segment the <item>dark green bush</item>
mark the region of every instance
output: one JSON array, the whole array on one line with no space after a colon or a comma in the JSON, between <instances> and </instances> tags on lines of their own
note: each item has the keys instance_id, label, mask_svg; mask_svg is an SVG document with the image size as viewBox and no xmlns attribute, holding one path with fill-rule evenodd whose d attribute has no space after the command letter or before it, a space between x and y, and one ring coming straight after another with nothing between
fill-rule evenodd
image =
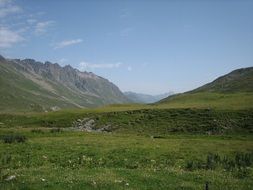
<instances>
[{"instance_id":1,"label":"dark green bush","mask_svg":"<svg viewBox=\"0 0 253 190\"><path fill-rule=\"evenodd\" d=\"M218 162L219 164L221 160L219 155L217 154L208 154L207 156L206 165L205 163L206 169L210 169L212 170L216 168L218 164Z\"/></svg>"},{"instance_id":2,"label":"dark green bush","mask_svg":"<svg viewBox=\"0 0 253 190\"><path fill-rule=\"evenodd\" d=\"M217 168L221 168L227 170L225 171L231 172L237 177L241 178L249 176L249 169L247 169L247 168L252 166L253 162L253 153L246 153L236 152L233 157L224 156L223 158L217 154L209 153L206 158L206 159L205 163L200 160L190 160L186 161L185 168L187 170L193 171L194 170L198 169L213 170Z\"/></svg>"},{"instance_id":3,"label":"dark green bush","mask_svg":"<svg viewBox=\"0 0 253 190\"><path fill-rule=\"evenodd\" d=\"M198 160L192 161L193 160L189 160L186 162L185 169L191 171L203 168L204 164L205 165L202 161Z\"/></svg>"},{"instance_id":4,"label":"dark green bush","mask_svg":"<svg viewBox=\"0 0 253 190\"><path fill-rule=\"evenodd\" d=\"M2 141L5 143L13 143L15 142L20 143L24 143L27 139L24 135L16 134L8 134L10 135L5 135L2 137Z\"/></svg>"},{"instance_id":5,"label":"dark green bush","mask_svg":"<svg viewBox=\"0 0 253 190\"><path fill-rule=\"evenodd\" d=\"M250 166L253 162L253 155L249 153L244 153L246 154L240 153L236 153L235 160L235 164L239 167L245 167Z\"/></svg>"},{"instance_id":6,"label":"dark green bush","mask_svg":"<svg viewBox=\"0 0 253 190\"><path fill-rule=\"evenodd\" d=\"M251 176L250 175L250 170L247 168L243 167L241 168L240 168L236 170L233 172L234 176L241 179L247 177Z\"/></svg>"}]
</instances>

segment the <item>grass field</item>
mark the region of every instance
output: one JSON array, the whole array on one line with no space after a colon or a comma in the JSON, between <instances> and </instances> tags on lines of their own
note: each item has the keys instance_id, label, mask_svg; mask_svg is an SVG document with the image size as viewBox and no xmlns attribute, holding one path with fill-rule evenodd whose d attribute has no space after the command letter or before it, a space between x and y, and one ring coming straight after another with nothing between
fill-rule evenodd
<instances>
[{"instance_id":1,"label":"grass field","mask_svg":"<svg viewBox=\"0 0 253 190\"><path fill-rule=\"evenodd\" d=\"M206 182L209 182L210 189L253 189L252 173L253 155L253 141L252 136L216 136L194 135L169 135L162 138L152 138L149 136L141 136L133 135L74 132L64 132L52 133L47 128L36 132L28 128L25 129L1 129L1 135L16 133L22 134L27 137L27 141L23 143L0 143L1 179L0 188L5 189L123 189L204 189ZM15 179L6 182L7 176L15 176Z\"/></svg>"},{"instance_id":2,"label":"grass field","mask_svg":"<svg viewBox=\"0 0 253 190\"><path fill-rule=\"evenodd\" d=\"M236 190L241 189L249 190L253 188L253 137L252 133L253 115L253 109L240 109L182 108L166 109L162 106L158 108L152 105L114 105L97 109L83 110L65 110L48 113L0 113L0 189L170 189L199 190L204 189L207 181L210 189ZM93 118L96 124L95 128L99 128L105 125L110 125L111 133L87 132L80 132L71 130L73 122L83 118Z\"/></svg>"}]
</instances>

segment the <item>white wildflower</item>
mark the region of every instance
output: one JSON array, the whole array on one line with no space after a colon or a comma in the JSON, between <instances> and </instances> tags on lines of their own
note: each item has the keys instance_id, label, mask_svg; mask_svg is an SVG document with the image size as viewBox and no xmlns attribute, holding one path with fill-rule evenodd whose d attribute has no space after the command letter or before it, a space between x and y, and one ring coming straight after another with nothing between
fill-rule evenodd
<instances>
[{"instance_id":1,"label":"white wildflower","mask_svg":"<svg viewBox=\"0 0 253 190\"><path fill-rule=\"evenodd\" d=\"M10 181L16 178L16 176L14 175L12 175L10 176L5 179L6 181Z\"/></svg>"}]
</instances>

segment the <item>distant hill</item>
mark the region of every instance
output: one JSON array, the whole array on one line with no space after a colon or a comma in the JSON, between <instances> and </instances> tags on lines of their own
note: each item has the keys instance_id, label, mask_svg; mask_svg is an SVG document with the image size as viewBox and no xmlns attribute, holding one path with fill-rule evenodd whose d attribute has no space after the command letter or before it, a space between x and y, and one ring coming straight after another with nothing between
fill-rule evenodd
<instances>
[{"instance_id":1,"label":"distant hill","mask_svg":"<svg viewBox=\"0 0 253 190\"><path fill-rule=\"evenodd\" d=\"M253 67L248 68L244 68L235 70L225 75L218 78L212 82L202 86L196 89L180 94L176 94L168 97L156 103L160 105L165 105L168 107L217 107L226 109L229 108L253 108Z\"/></svg>"},{"instance_id":2,"label":"distant hill","mask_svg":"<svg viewBox=\"0 0 253 190\"><path fill-rule=\"evenodd\" d=\"M198 88L192 91L191 92L191 93L202 92L217 92L222 93L241 92L253 92L253 67L248 67L250 68L244 68L235 70L225 75L218 78L212 82Z\"/></svg>"},{"instance_id":3,"label":"distant hill","mask_svg":"<svg viewBox=\"0 0 253 190\"><path fill-rule=\"evenodd\" d=\"M152 103L156 102L173 94L173 92L166 93L158 95L151 95L139 93L131 92L124 92L125 96L130 100L135 103Z\"/></svg>"},{"instance_id":4,"label":"distant hill","mask_svg":"<svg viewBox=\"0 0 253 190\"><path fill-rule=\"evenodd\" d=\"M109 81L90 72L82 72L69 66L62 67L56 63L45 62L45 63L38 62L32 59L26 59L22 60L18 59L6 59L0 55L0 111L45 111L56 110L64 108L75 108L94 107L107 104L117 104L129 102L129 101L119 89L119 88Z\"/></svg>"}]
</instances>

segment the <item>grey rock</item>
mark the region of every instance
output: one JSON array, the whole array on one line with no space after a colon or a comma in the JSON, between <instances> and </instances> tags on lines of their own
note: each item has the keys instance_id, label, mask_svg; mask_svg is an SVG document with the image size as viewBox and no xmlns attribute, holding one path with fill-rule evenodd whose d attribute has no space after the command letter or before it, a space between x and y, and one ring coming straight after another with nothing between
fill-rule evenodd
<instances>
[{"instance_id":1,"label":"grey rock","mask_svg":"<svg viewBox=\"0 0 253 190\"><path fill-rule=\"evenodd\" d=\"M111 127L113 127L109 124L102 126L98 128L96 128L96 123L94 119L88 118L85 118L81 119L77 119L77 120L73 122L72 127L71 129L77 131L95 132L111 132Z\"/></svg>"}]
</instances>

